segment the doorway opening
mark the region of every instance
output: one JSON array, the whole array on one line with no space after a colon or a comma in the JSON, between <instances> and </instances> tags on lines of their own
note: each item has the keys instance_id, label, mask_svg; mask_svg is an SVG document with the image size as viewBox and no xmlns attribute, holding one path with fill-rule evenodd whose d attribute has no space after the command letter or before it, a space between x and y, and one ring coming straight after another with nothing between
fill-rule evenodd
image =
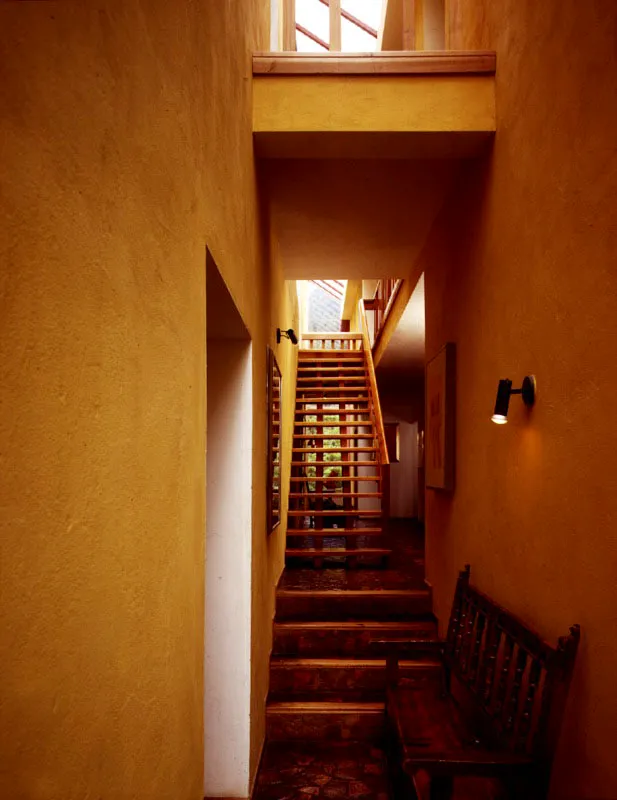
<instances>
[{"instance_id":1,"label":"doorway opening","mask_svg":"<svg viewBox=\"0 0 617 800\"><path fill-rule=\"evenodd\" d=\"M249 333L209 251L206 264L206 357L207 379L206 500L205 629L204 690L204 793L206 797L245 797L249 796L250 707L252 493L252 347Z\"/></svg>"}]
</instances>

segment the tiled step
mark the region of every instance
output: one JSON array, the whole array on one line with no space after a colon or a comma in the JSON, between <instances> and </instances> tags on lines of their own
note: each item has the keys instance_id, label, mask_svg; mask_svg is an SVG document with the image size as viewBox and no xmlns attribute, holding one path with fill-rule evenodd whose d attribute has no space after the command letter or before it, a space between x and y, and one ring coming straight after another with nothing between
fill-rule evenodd
<instances>
[{"instance_id":1,"label":"tiled step","mask_svg":"<svg viewBox=\"0 0 617 800\"><path fill-rule=\"evenodd\" d=\"M345 498L349 499L354 498L373 498L377 499L382 498L383 494L380 492L344 492L340 491L332 492L328 491L324 496L331 498ZM290 498L306 498L307 494L304 492L291 492L289 495ZM317 483L328 481L329 482L337 479L326 479L322 478L314 478ZM315 498L310 499L316 499L322 496L319 492L315 492Z\"/></svg>"},{"instance_id":2,"label":"tiled step","mask_svg":"<svg viewBox=\"0 0 617 800\"><path fill-rule=\"evenodd\" d=\"M287 537L332 537L330 538L345 537L374 536L383 534L383 529L380 527L368 527L364 528L325 528L321 529L307 528L287 528Z\"/></svg>"},{"instance_id":3,"label":"tiled step","mask_svg":"<svg viewBox=\"0 0 617 800\"><path fill-rule=\"evenodd\" d=\"M326 548L322 549L304 548L287 548L286 553L287 557L307 557L338 558L348 556L361 556L382 557L390 555L392 551L387 548L358 548L354 549L342 548Z\"/></svg>"},{"instance_id":4,"label":"tiled step","mask_svg":"<svg viewBox=\"0 0 617 800\"><path fill-rule=\"evenodd\" d=\"M351 621L299 621L275 622L274 626L273 655L292 657L317 657L327 658L371 655L369 644L371 640L392 638L435 639L437 635L437 625L431 614L424 619L409 621L387 621L373 620Z\"/></svg>"},{"instance_id":5,"label":"tiled step","mask_svg":"<svg viewBox=\"0 0 617 800\"><path fill-rule=\"evenodd\" d=\"M270 666L270 700L298 700L336 699L340 701L359 700L384 700L386 685L386 663L384 659L338 658L287 658L273 657ZM399 666L401 679L408 683L432 681L439 681L441 674L441 662L433 658L426 658L418 660L402 660Z\"/></svg>"},{"instance_id":6,"label":"tiled step","mask_svg":"<svg viewBox=\"0 0 617 800\"><path fill-rule=\"evenodd\" d=\"M286 561L291 565L309 562L319 568L330 566L340 566L345 564L351 568L355 568L359 565L375 567L386 567L392 551L386 548L344 548L340 547L319 549L311 548L288 548L286 550Z\"/></svg>"},{"instance_id":7,"label":"tiled step","mask_svg":"<svg viewBox=\"0 0 617 800\"><path fill-rule=\"evenodd\" d=\"M266 713L267 737L268 741L284 741L295 740L318 741L328 740L367 741L376 742L382 739L384 733L385 711L384 702L357 702L353 703L329 702L272 702L267 705Z\"/></svg>"},{"instance_id":8,"label":"tiled step","mask_svg":"<svg viewBox=\"0 0 617 800\"><path fill-rule=\"evenodd\" d=\"M276 597L276 620L296 620L399 619L407 619L431 613L431 591L427 588L422 589L360 590L312 590L278 589Z\"/></svg>"},{"instance_id":9,"label":"tiled step","mask_svg":"<svg viewBox=\"0 0 617 800\"><path fill-rule=\"evenodd\" d=\"M379 509L365 509L351 508L342 510L330 511L317 511L313 509L290 509L287 513L287 517L381 517L383 512Z\"/></svg>"}]
</instances>

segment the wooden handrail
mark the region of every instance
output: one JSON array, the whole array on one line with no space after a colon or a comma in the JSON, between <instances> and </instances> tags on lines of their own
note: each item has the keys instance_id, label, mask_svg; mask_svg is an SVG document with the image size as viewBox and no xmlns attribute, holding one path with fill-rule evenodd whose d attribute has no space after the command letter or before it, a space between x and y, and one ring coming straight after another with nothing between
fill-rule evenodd
<instances>
[{"instance_id":1,"label":"wooden handrail","mask_svg":"<svg viewBox=\"0 0 617 800\"><path fill-rule=\"evenodd\" d=\"M302 334L302 339L323 340L356 340L362 338L362 335L358 333L343 332L325 333L315 333L310 332Z\"/></svg>"},{"instance_id":2,"label":"wooden handrail","mask_svg":"<svg viewBox=\"0 0 617 800\"><path fill-rule=\"evenodd\" d=\"M371 307L365 304L365 310L370 310L374 311L373 339L373 352L376 352L377 347L389 316L403 283L402 279L382 279L378 281L377 286Z\"/></svg>"},{"instance_id":3,"label":"wooden handrail","mask_svg":"<svg viewBox=\"0 0 617 800\"><path fill-rule=\"evenodd\" d=\"M389 465L389 459L378 391L367 320L364 305L362 298L359 302L359 314L361 322L363 344L369 377L369 396L370 400L369 405L377 433L378 442L382 465Z\"/></svg>"}]
</instances>

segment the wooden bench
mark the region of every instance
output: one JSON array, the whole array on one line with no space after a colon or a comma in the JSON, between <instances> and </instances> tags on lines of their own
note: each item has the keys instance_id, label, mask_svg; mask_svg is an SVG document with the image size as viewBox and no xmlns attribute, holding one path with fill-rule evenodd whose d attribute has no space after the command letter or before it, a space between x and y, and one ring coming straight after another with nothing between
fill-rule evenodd
<instances>
[{"instance_id":1,"label":"wooden bench","mask_svg":"<svg viewBox=\"0 0 617 800\"><path fill-rule=\"evenodd\" d=\"M533 631L469 583L470 569L468 565L458 578L446 641L406 640L374 641L375 648L386 652L388 675L388 749L398 781L408 795L435 800L461 796L475 799L504 797L538 800L547 796L552 762L580 635L578 624L552 648ZM442 658L442 682L407 684L398 675L398 658L414 658L429 652Z\"/></svg>"}]
</instances>

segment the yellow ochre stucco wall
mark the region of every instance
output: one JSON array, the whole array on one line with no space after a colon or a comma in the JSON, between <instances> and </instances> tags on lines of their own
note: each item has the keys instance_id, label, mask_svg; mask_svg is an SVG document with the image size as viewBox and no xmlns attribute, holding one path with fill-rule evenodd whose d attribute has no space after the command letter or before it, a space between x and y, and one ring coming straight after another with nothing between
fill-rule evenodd
<instances>
[{"instance_id":1,"label":"yellow ochre stucco wall","mask_svg":"<svg viewBox=\"0 0 617 800\"><path fill-rule=\"evenodd\" d=\"M426 279L427 358L432 357L447 340L457 345L456 486L453 496L427 491L427 569L442 627L447 619L457 570L469 561L474 582L553 641L576 622L582 625L582 640L554 774L552 798L617 798L617 692L614 685L617 668L617 490L617 427L614 420L615 356L617 349L617 159L614 140L617 127L617 5L598 0L583 4L522 0L449 0L451 48L494 48L497 52L497 133L492 154L463 170L458 187L431 233L420 263ZM508 426L490 423L498 379L509 377L518 385L526 373L537 375L538 401L528 417L519 398L512 397Z\"/></svg>"},{"instance_id":2,"label":"yellow ochre stucco wall","mask_svg":"<svg viewBox=\"0 0 617 800\"><path fill-rule=\"evenodd\" d=\"M269 9L265 0L226 3L153 0L103 0L98 3L0 3L0 441L1 445L0 722L0 796L16 800L53 800L89 797L195 800L203 795L203 682L205 463L205 246L210 249L253 339L254 371L253 635L251 757L254 774L262 742L274 584L282 564L282 531L267 539L265 529L265 344L273 339L273 322L290 313L280 270L268 278L269 243L260 219L251 133L251 52L267 48Z\"/></svg>"}]
</instances>

